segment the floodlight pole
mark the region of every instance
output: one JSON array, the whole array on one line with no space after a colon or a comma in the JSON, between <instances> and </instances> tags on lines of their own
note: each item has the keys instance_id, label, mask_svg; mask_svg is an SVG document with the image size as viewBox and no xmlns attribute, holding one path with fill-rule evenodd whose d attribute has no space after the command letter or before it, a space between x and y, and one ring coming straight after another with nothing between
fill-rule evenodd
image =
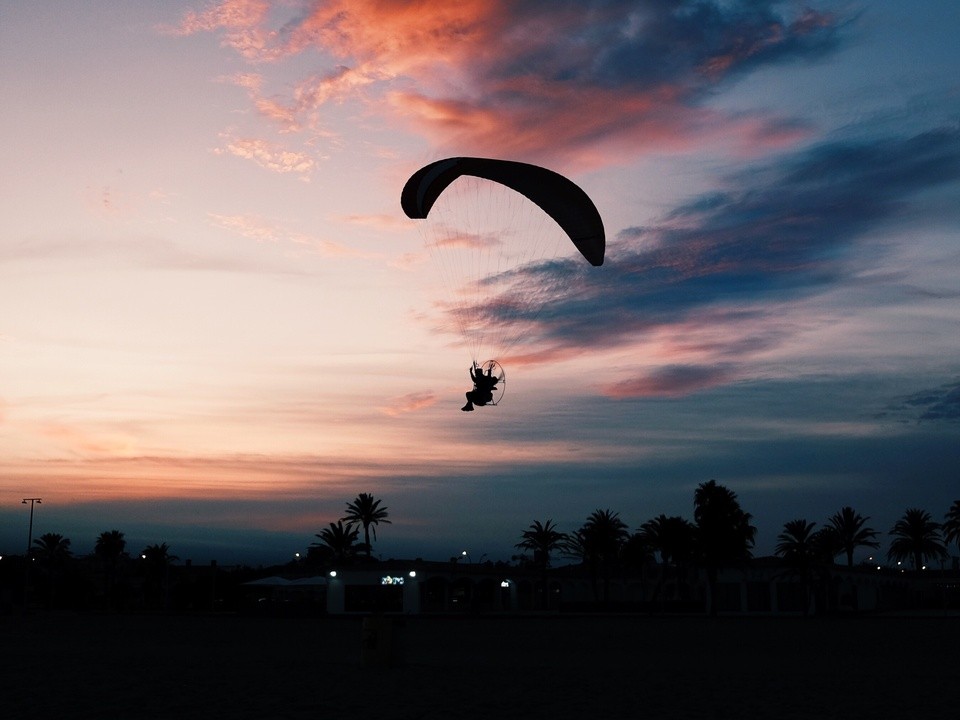
<instances>
[{"instance_id":1,"label":"floodlight pole","mask_svg":"<svg viewBox=\"0 0 960 720\"><path fill-rule=\"evenodd\" d=\"M32 545L32 531L34 512L34 504L42 504L42 498L26 498L22 500L22 504L30 503L30 513L28 533L28 539L26 555L29 559Z\"/></svg>"},{"instance_id":2,"label":"floodlight pole","mask_svg":"<svg viewBox=\"0 0 960 720\"><path fill-rule=\"evenodd\" d=\"M42 498L23 498L22 504L30 503L30 514L28 530L28 542L25 556L26 564L24 594L24 606L26 609L29 599L30 577L32 538L32 530L35 504L42 504Z\"/></svg>"}]
</instances>

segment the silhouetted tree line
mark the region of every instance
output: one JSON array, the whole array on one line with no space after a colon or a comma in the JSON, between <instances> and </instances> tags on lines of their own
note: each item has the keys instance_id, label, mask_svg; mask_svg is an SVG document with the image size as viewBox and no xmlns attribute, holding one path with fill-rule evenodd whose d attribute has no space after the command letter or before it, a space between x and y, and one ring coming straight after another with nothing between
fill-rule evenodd
<instances>
[{"instance_id":1,"label":"silhouetted tree line","mask_svg":"<svg viewBox=\"0 0 960 720\"><path fill-rule=\"evenodd\" d=\"M692 570L702 570L707 581L707 612L717 613L716 593L719 570L746 564L751 559L757 531L733 491L713 480L700 484L694 494L693 520L661 514L644 522L634 531L611 509L596 509L577 530L562 533L552 520L532 522L515 546L526 553L511 558L516 564L533 570L540 576L540 602L545 609L548 603L548 578L555 555L575 562L588 576L596 602L608 604L612 579L638 576L642 584L654 579L653 602L663 601L668 585L677 600L689 600L690 585L684 581ZM218 572L215 561L208 567L175 566L178 560L165 542L146 546L135 558L128 553L123 531L109 530L98 535L93 554L79 558L72 556L70 539L58 533L46 533L35 539L28 558L4 558L0 565L0 609L27 602L46 607L72 607L119 611L134 609L161 610L210 610L236 599L240 583L263 574L248 567ZM850 569L857 548L879 548L879 532L866 524L870 520L846 505L819 526L803 517L785 522L775 549L783 576L797 579L808 598L819 585L829 581L830 571L839 556ZM361 493L347 505L346 514L317 533L302 562L306 569L372 561L372 545L378 525L390 524L388 508L371 494ZM927 564L948 561L950 544L960 545L960 500L956 500L939 523L921 508L909 508L889 531L888 562L907 563L911 572L921 572Z\"/></svg>"},{"instance_id":2,"label":"silhouetted tree line","mask_svg":"<svg viewBox=\"0 0 960 720\"><path fill-rule=\"evenodd\" d=\"M588 571L596 601L609 604L611 579L631 572L642 579L655 570L654 602L661 600L669 584L681 601L690 599L690 585L685 581L691 569L703 569L707 582L707 611L716 614L718 572L723 568L742 566L751 559L756 534L751 515L743 511L735 493L712 480L699 485L694 494L694 519L661 514L643 523L632 533L616 512L607 509L594 511L580 528L568 533L560 532L553 520L532 522L515 547L533 554L514 558L540 570L540 602L545 609L548 602L548 573L552 554L579 561ZM847 505L828 519L821 528L804 518L787 521L777 539L775 554L780 560L783 576L798 579L808 602L816 584L828 584L837 558L844 557L847 568L853 568L853 553L859 548L879 548L878 532L866 524L869 520ZM954 542L960 547L960 499L949 508L943 523L936 522L926 510L909 508L888 533L892 538L887 554L888 561L911 562L913 571L922 571L929 563L949 560L948 546Z\"/></svg>"}]
</instances>

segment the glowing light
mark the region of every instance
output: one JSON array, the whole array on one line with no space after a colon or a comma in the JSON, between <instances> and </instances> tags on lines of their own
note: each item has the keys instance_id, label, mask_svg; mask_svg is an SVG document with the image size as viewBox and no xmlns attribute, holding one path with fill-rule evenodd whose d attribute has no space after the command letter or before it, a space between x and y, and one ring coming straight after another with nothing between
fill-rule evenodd
<instances>
[{"instance_id":1,"label":"glowing light","mask_svg":"<svg viewBox=\"0 0 960 720\"><path fill-rule=\"evenodd\" d=\"M417 574L415 570L411 570L408 574L410 578L415 578Z\"/></svg>"},{"instance_id":2,"label":"glowing light","mask_svg":"<svg viewBox=\"0 0 960 720\"><path fill-rule=\"evenodd\" d=\"M332 578L336 578L337 576L337 572L336 570L332 570L329 572L329 576Z\"/></svg>"},{"instance_id":3,"label":"glowing light","mask_svg":"<svg viewBox=\"0 0 960 720\"><path fill-rule=\"evenodd\" d=\"M510 586L510 582L508 580L505 580L501 581L500 586L502 588L507 588Z\"/></svg>"}]
</instances>

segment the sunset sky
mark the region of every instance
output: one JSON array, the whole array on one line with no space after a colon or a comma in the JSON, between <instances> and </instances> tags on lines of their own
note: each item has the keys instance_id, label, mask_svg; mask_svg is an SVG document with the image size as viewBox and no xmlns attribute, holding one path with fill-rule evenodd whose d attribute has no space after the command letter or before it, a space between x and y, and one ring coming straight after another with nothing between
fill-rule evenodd
<instances>
[{"instance_id":1,"label":"sunset sky","mask_svg":"<svg viewBox=\"0 0 960 720\"><path fill-rule=\"evenodd\" d=\"M598 508L615 510L632 529L660 513L692 517L694 488L712 478L734 490L759 529L756 554L771 554L783 522L798 518L819 522L850 504L884 535L908 507L923 507L939 521L960 492L960 4L955 1L577 0L109 2L105 1L0 3L0 555L24 552L29 512L20 499L40 496L33 531L65 534L77 554L89 553L99 532L119 528L132 552L159 541L193 562L282 563L308 546L360 491L382 498L393 524L380 527L374 552L385 557L508 559L531 521L551 519L568 532ZM599 269L567 258L514 272L546 301L524 333L523 350L500 356L510 378L502 404L461 414L471 354L441 311L450 298L416 221L405 218L398 201L405 178L428 161L460 155L523 160L566 174L592 196L607 229L607 262Z\"/></svg>"}]
</instances>

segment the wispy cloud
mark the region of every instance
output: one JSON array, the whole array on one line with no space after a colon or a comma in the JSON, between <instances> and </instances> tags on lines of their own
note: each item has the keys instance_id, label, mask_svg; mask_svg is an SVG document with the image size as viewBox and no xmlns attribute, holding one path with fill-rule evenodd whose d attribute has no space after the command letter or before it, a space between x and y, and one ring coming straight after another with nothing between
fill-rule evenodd
<instances>
[{"instance_id":1,"label":"wispy cloud","mask_svg":"<svg viewBox=\"0 0 960 720\"><path fill-rule=\"evenodd\" d=\"M256 265L238 256L215 255L187 248L179 243L163 237L111 239L96 237L72 238L23 241L0 246L0 264L51 260L68 261L74 263L119 264L149 269L230 272L251 272L262 273L265 269L262 264Z\"/></svg>"},{"instance_id":2,"label":"wispy cloud","mask_svg":"<svg viewBox=\"0 0 960 720\"><path fill-rule=\"evenodd\" d=\"M231 215L207 213L215 226L235 232L244 237L260 242L293 244L330 257L373 257L369 254L361 252L341 244L305 233L289 229L282 224L249 214Z\"/></svg>"},{"instance_id":3,"label":"wispy cloud","mask_svg":"<svg viewBox=\"0 0 960 720\"><path fill-rule=\"evenodd\" d=\"M228 133L222 136L226 146L212 150L217 155L227 154L253 161L262 168L282 174L293 173L298 175L301 180L308 181L316 165L314 158L308 154L287 149L280 145L260 138L237 138Z\"/></svg>"},{"instance_id":4,"label":"wispy cloud","mask_svg":"<svg viewBox=\"0 0 960 720\"><path fill-rule=\"evenodd\" d=\"M603 390L604 394L614 398L653 397L676 397L690 394L694 392L730 382L737 375L731 367L720 365L701 366L681 365L670 365L657 368L647 373L641 372L635 377L606 386Z\"/></svg>"},{"instance_id":5,"label":"wispy cloud","mask_svg":"<svg viewBox=\"0 0 960 720\"><path fill-rule=\"evenodd\" d=\"M955 422L960 421L960 381L956 381L933 388L921 390L904 397L899 398L890 404L877 416L883 418L891 418L904 421L927 422Z\"/></svg>"},{"instance_id":6,"label":"wispy cloud","mask_svg":"<svg viewBox=\"0 0 960 720\"><path fill-rule=\"evenodd\" d=\"M530 323L529 336L543 347L598 349L626 346L669 326L680 335L679 323L697 322L714 329L712 357L717 360L721 347L735 347L740 354L765 350L782 341L790 326L768 324L767 319L779 319L780 305L830 289L848 280L883 251L870 242L872 233L895 217L907 223L912 203L931 190L956 186L960 178L960 130L938 129L914 137L876 139L868 144L854 141L826 142L755 166L727 178L723 191L694 198L668 213L659 225L626 229L609 250L607 263L600 269L584 268L581 263L556 262L527 269L513 279L515 287L538 287L549 297L541 314ZM494 302L475 312L495 313L499 303ZM637 386L642 393L658 385L654 383ZM923 222L937 222L937 217L925 216ZM749 336L749 330L760 331L760 336ZM706 339L705 330L693 336Z\"/></svg>"},{"instance_id":7,"label":"wispy cloud","mask_svg":"<svg viewBox=\"0 0 960 720\"><path fill-rule=\"evenodd\" d=\"M307 13L280 21L265 2L227 0L203 11L186 13L177 31L182 34L209 31L222 33L223 43L254 62L272 61L317 49L334 59L329 70L301 80L287 101L256 95L255 106L288 130L314 124L304 116L327 103L356 97L403 118L438 142L473 152L495 152L528 159L556 155L556 147L564 147L564 156L592 162L628 151L634 154L669 148L689 148L709 137L753 146L793 140L807 129L785 118L732 118L704 109L702 99L719 86L764 66L818 58L840 47L846 18L807 9L791 13L773 0L731 3L714 1L639 4L627 0L589 1L558 6L555 2L516 3L505 0L471 0L441 4L422 0L390 4L375 0L329 0L312 4Z\"/></svg>"},{"instance_id":8,"label":"wispy cloud","mask_svg":"<svg viewBox=\"0 0 960 720\"><path fill-rule=\"evenodd\" d=\"M429 390L409 393L399 397L391 398L388 404L380 409L385 414L391 416L395 416L417 411L433 405L437 402L437 397L434 392Z\"/></svg>"},{"instance_id":9,"label":"wispy cloud","mask_svg":"<svg viewBox=\"0 0 960 720\"><path fill-rule=\"evenodd\" d=\"M178 35L191 35L199 32L214 31L224 31L223 44L232 48L250 60L270 59L269 49L277 34L262 27L267 18L271 3L267 0L227 0L210 5L201 11L190 10L184 13L179 24L173 27L161 28L165 32Z\"/></svg>"}]
</instances>

